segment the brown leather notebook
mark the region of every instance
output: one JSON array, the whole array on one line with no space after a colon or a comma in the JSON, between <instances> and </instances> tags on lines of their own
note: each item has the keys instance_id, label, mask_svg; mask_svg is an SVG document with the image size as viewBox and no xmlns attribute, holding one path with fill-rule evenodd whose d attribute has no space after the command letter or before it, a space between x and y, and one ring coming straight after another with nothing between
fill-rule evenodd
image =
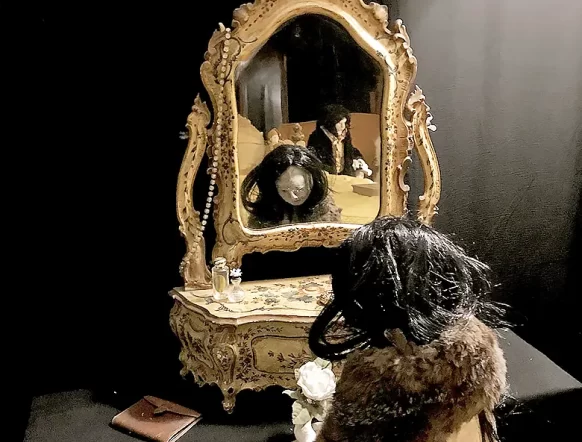
<instances>
[{"instance_id":1,"label":"brown leather notebook","mask_svg":"<svg viewBox=\"0 0 582 442\"><path fill-rule=\"evenodd\" d=\"M114 426L153 441L164 442L172 442L177 440L182 436L194 425L200 421L201 417L200 413L169 401L150 396L145 397L113 418L111 424Z\"/></svg>"}]
</instances>

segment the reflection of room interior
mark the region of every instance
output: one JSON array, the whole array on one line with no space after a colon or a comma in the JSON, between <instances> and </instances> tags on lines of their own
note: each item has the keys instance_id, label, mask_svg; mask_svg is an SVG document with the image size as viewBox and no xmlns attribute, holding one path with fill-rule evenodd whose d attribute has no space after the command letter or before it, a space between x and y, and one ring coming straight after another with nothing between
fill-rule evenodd
<instances>
[{"instance_id":1,"label":"reflection of room interior","mask_svg":"<svg viewBox=\"0 0 582 442\"><path fill-rule=\"evenodd\" d=\"M371 179L353 177L342 175L328 175L328 180L331 192L336 205L342 209L342 222L350 224L364 224L374 219L378 213L379 203L377 195L368 196L356 192L352 186L372 183ZM374 181L377 181L380 147L380 124L379 115L356 113L351 115L352 121L351 135L353 143L362 153L373 172ZM246 118L239 115L238 134L238 141L237 145L240 179L241 183L249 172L261 162L269 147L265 145L263 134ZM283 139L291 139L294 124L288 123L281 125L277 128ZM315 129L315 121L300 122L306 140ZM248 212L240 205L242 222L246 225L248 218Z\"/></svg>"},{"instance_id":2,"label":"reflection of room interior","mask_svg":"<svg viewBox=\"0 0 582 442\"><path fill-rule=\"evenodd\" d=\"M239 112L249 118L260 131L266 132L288 120L286 65L286 59L284 55L274 49L268 41L240 73L237 83L238 84L237 93Z\"/></svg>"},{"instance_id":3,"label":"reflection of room interior","mask_svg":"<svg viewBox=\"0 0 582 442\"><path fill-rule=\"evenodd\" d=\"M383 85L383 78L374 60L359 46L342 26L322 16L314 15L305 15L289 21L280 29L246 62L237 71L236 91L239 114L239 125L237 145L240 177L241 181L259 163L270 148L264 139L272 129L277 129L283 141L291 139L294 125L300 123L305 142L314 130L322 108L329 104L341 104L352 113L351 132L353 145L359 149L373 173L369 179L344 176L329 176L329 183L332 196L338 207L342 208L342 223L359 224L368 222L375 218L378 212L378 170L380 159L380 123L379 118ZM249 213L241 207L241 218L245 224Z\"/></svg>"},{"instance_id":4,"label":"reflection of room interior","mask_svg":"<svg viewBox=\"0 0 582 442\"><path fill-rule=\"evenodd\" d=\"M292 20L276 33L238 72L237 85L237 94L239 113L249 118L255 127L264 133L285 123L316 120L321 108L329 104L341 104L352 112L376 114L380 113L383 81L378 67L368 54L359 47L343 27L324 17L315 15L305 15Z\"/></svg>"}]
</instances>

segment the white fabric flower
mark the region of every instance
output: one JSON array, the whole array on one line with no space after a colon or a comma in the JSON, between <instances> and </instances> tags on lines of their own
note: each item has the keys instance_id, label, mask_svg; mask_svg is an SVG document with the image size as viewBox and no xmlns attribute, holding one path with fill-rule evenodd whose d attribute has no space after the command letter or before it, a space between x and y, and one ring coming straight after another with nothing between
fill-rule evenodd
<instances>
[{"instance_id":1,"label":"white fabric flower","mask_svg":"<svg viewBox=\"0 0 582 442\"><path fill-rule=\"evenodd\" d=\"M312 421L313 417L310 413L308 408L306 408L300 401L295 401L292 406L292 420L293 424L297 425L302 426L307 423Z\"/></svg>"},{"instance_id":2,"label":"white fabric flower","mask_svg":"<svg viewBox=\"0 0 582 442\"><path fill-rule=\"evenodd\" d=\"M312 422L312 427L316 434L319 434L323 425L323 422L319 422L315 421L317 422Z\"/></svg>"},{"instance_id":3,"label":"white fabric flower","mask_svg":"<svg viewBox=\"0 0 582 442\"><path fill-rule=\"evenodd\" d=\"M323 368L315 362L308 362L301 367L298 372L297 383L299 387L301 387L303 394L309 399L316 401L323 401L331 398L335 392L336 384L335 376L330 368Z\"/></svg>"},{"instance_id":4,"label":"white fabric flower","mask_svg":"<svg viewBox=\"0 0 582 442\"><path fill-rule=\"evenodd\" d=\"M294 425L294 434L297 442L315 442L317 434L313 427L311 422L308 422L303 425Z\"/></svg>"}]
</instances>

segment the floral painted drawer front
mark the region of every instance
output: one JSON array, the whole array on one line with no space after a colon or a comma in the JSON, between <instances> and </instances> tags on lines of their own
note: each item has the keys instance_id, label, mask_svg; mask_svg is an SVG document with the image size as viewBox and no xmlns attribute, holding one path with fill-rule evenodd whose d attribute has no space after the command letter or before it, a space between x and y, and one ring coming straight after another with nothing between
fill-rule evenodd
<instances>
[{"instance_id":1,"label":"floral painted drawer front","mask_svg":"<svg viewBox=\"0 0 582 442\"><path fill-rule=\"evenodd\" d=\"M268 314L313 317L318 315L322 308L317 302L319 296L327 294L331 291L331 283L329 275L320 276L244 282L240 285L246 291L244 300L239 303L219 302L212 299L212 290L199 290L189 291L174 289L172 294L180 299L188 308L188 304L202 308L215 317L233 319L251 316Z\"/></svg>"}]
</instances>

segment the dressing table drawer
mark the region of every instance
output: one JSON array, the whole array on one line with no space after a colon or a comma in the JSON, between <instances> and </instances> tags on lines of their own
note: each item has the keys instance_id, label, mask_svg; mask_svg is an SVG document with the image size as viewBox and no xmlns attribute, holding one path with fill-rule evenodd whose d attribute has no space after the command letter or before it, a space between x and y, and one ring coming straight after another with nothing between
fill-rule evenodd
<instances>
[{"instance_id":1,"label":"dressing table drawer","mask_svg":"<svg viewBox=\"0 0 582 442\"><path fill-rule=\"evenodd\" d=\"M290 388L296 388L295 369L316 357L309 350L308 339L310 327L322 308L317 300L329 294L331 287L328 275L314 277L248 282L241 284L246 293L244 301L236 304L217 302L211 296L211 290L189 291L176 288L169 293L175 300L169 319L172 329L181 342L180 360L183 365L181 375L192 373L198 385L213 384L219 386L224 396L223 407L230 412L234 407L237 393L245 389L260 390L272 385Z\"/></svg>"}]
</instances>

